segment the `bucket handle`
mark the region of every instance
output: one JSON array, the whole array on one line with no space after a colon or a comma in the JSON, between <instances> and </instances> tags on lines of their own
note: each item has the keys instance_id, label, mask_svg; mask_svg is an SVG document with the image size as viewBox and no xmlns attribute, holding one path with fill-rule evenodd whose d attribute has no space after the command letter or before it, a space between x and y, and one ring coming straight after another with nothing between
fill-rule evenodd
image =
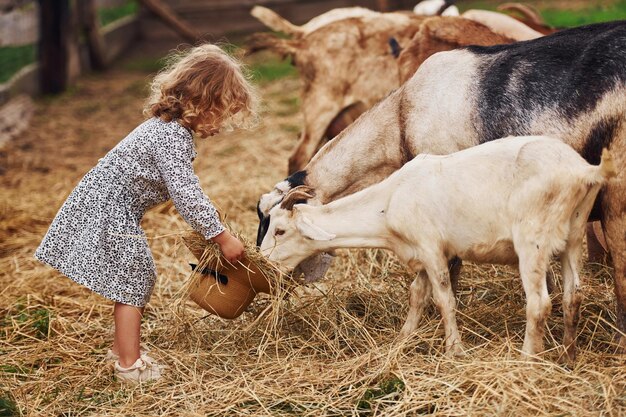
<instances>
[{"instance_id":1,"label":"bucket handle","mask_svg":"<svg viewBox=\"0 0 626 417\"><path fill-rule=\"evenodd\" d=\"M227 285L228 283L228 277L225 275L221 274L214 270L206 267L197 270L197 264L189 263L189 264L194 271L198 272L203 275L211 275L217 279L215 280L219 281L219 283L223 285Z\"/></svg>"}]
</instances>

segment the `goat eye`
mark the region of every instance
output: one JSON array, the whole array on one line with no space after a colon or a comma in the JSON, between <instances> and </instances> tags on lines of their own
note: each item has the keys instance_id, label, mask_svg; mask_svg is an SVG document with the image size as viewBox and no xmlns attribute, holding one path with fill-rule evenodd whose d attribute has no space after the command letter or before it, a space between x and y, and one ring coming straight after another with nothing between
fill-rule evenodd
<instances>
[{"instance_id":1,"label":"goat eye","mask_svg":"<svg viewBox=\"0 0 626 417\"><path fill-rule=\"evenodd\" d=\"M278 236L283 235L285 234L285 230L280 229L276 229L275 231L275 235Z\"/></svg>"}]
</instances>

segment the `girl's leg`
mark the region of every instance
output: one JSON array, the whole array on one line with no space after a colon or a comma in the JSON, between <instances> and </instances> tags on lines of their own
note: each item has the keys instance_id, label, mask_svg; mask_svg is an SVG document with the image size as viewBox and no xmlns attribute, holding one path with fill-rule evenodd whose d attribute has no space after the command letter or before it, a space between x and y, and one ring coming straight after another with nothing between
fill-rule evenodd
<instances>
[{"instance_id":1,"label":"girl's leg","mask_svg":"<svg viewBox=\"0 0 626 417\"><path fill-rule=\"evenodd\" d=\"M134 364L136 360L140 357L140 327L144 308L137 307L120 303L115 303L114 312L115 330L113 348L113 352L119 355L119 365L126 368Z\"/></svg>"}]
</instances>

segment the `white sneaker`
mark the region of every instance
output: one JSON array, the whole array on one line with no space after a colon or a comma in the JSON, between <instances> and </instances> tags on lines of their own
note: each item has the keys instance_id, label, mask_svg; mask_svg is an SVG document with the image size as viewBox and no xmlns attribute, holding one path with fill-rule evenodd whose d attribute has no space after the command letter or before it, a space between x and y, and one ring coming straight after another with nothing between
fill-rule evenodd
<instances>
[{"instance_id":1,"label":"white sneaker","mask_svg":"<svg viewBox=\"0 0 626 417\"><path fill-rule=\"evenodd\" d=\"M119 379L131 382L138 383L157 380L161 377L162 373L163 367L159 365L151 358L146 355L141 355L134 364L127 368L121 367L119 360L115 361L115 371L116 375Z\"/></svg>"}]
</instances>

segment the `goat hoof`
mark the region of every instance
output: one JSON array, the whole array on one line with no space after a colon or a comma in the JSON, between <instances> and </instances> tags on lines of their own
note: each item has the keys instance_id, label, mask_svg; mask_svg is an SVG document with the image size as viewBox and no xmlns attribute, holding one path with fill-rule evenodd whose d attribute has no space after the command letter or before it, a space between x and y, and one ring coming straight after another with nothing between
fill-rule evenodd
<instances>
[{"instance_id":1,"label":"goat hoof","mask_svg":"<svg viewBox=\"0 0 626 417\"><path fill-rule=\"evenodd\" d=\"M412 332L412 331L402 329L404 330L401 330L398 336L398 341L399 339L401 341L406 340L411 336Z\"/></svg>"},{"instance_id":2,"label":"goat hoof","mask_svg":"<svg viewBox=\"0 0 626 417\"><path fill-rule=\"evenodd\" d=\"M522 350L521 354L520 355L520 360L530 362L539 362L539 358L536 352L529 352Z\"/></svg>"},{"instance_id":3,"label":"goat hoof","mask_svg":"<svg viewBox=\"0 0 626 417\"><path fill-rule=\"evenodd\" d=\"M461 343L456 343L447 349L446 356L449 358L462 358L467 357L467 355Z\"/></svg>"},{"instance_id":4,"label":"goat hoof","mask_svg":"<svg viewBox=\"0 0 626 417\"><path fill-rule=\"evenodd\" d=\"M571 368L575 363L576 358L576 354L565 351L559 356L558 361L559 364L564 366L568 368Z\"/></svg>"}]
</instances>

